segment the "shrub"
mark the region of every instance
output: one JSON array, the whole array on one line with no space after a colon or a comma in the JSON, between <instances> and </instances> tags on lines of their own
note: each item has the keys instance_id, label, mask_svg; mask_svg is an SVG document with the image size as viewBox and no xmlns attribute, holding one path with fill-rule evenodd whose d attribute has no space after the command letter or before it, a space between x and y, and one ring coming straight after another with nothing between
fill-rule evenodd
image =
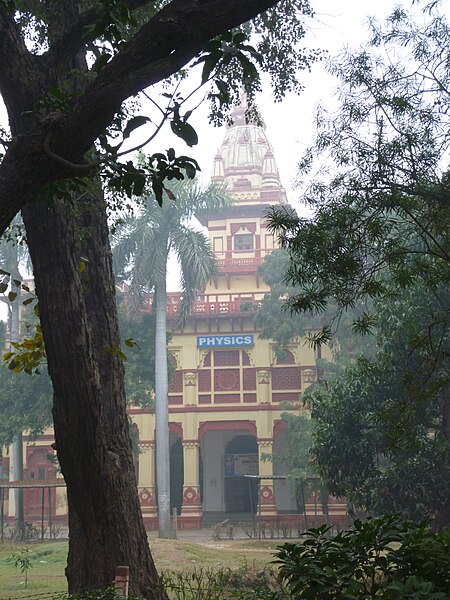
<instances>
[{"instance_id":1,"label":"shrub","mask_svg":"<svg viewBox=\"0 0 450 600\"><path fill-rule=\"evenodd\" d=\"M279 565L280 574L295 598L312 600L381 598L385 600L413 599L418 600L450 600L450 528L438 533L432 532L426 523L401 522L398 516L388 515L380 518L356 521L351 529L339 533L333 538L327 537L329 527L324 526L306 531L306 541L301 544L286 543L279 548L275 563Z\"/></svg>"}]
</instances>

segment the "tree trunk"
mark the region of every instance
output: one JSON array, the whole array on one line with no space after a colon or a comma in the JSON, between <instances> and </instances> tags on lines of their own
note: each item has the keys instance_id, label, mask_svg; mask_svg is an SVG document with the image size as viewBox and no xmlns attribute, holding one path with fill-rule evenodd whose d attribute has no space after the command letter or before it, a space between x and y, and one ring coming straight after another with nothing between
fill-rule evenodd
<instances>
[{"instance_id":1,"label":"tree trunk","mask_svg":"<svg viewBox=\"0 0 450 600\"><path fill-rule=\"evenodd\" d=\"M155 288L155 316L156 320L155 343L155 385L156 407L156 457L159 534L161 538L171 538L170 517L170 456L169 433L168 396L167 344L166 308L167 304L166 281L166 269L163 269L164 273L160 276Z\"/></svg>"},{"instance_id":2,"label":"tree trunk","mask_svg":"<svg viewBox=\"0 0 450 600\"><path fill-rule=\"evenodd\" d=\"M119 343L113 278L105 212L102 199L89 198L90 209L81 208L77 217L69 203L57 201L50 207L31 203L23 211L28 243L33 264L49 370L54 389L53 413L57 454L66 483L69 509L69 554L66 572L70 593L106 587L112 583L116 565L130 565L130 594L151 599L166 599L151 557L138 499L126 410L123 381L123 367L115 351ZM90 260L82 273L79 266L82 256Z\"/></svg>"}]
</instances>

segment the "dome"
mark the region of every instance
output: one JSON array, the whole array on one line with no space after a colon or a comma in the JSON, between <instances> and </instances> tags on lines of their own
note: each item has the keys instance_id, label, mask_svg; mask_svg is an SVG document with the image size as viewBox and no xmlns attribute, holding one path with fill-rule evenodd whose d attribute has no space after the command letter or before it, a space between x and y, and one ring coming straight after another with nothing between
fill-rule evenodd
<instances>
[{"instance_id":1,"label":"dome","mask_svg":"<svg viewBox=\"0 0 450 600\"><path fill-rule=\"evenodd\" d=\"M266 193L261 196L262 189L269 186L272 191L270 203L285 202L285 193L280 183L278 170L271 145L267 137L264 123L259 124L252 122L246 122L247 103L244 96L240 105L233 110L231 117L233 122L227 128L222 144L218 150L214 160L212 177L213 181L225 181L229 192L239 204L244 203L265 203L270 200Z\"/></svg>"}]
</instances>

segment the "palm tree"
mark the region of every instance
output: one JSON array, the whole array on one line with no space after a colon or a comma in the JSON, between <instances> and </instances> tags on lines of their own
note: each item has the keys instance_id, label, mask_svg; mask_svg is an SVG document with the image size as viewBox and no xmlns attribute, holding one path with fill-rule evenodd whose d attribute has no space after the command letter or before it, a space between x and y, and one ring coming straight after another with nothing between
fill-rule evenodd
<instances>
[{"instance_id":1,"label":"palm tree","mask_svg":"<svg viewBox=\"0 0 450 600\"><path fill-rule=\"evenodd\" d=\"M136 309L142 304L145 295L153 291L156 324L155 341L155 390L157 484L159 527L159 536L163 538L170 537L170 503L169 442L167 350L166 337L167 333L166 312L167 301L166 282L168 258L171 252L175 254L181 269L181 292L182 302L176 325L183 324L198 293L217 272L216 261L206 236L192 227L191 220L202 213L227 207L231 203L221 189L212 186L202 189L194 182L184 181L173 185L171 190L176 200L165 198L160 208L153 197L149 196L137 216L126 219L116 233L113 248L116 271L121 278L129 283L130 299Z\"/></svg>"}]
</instances>

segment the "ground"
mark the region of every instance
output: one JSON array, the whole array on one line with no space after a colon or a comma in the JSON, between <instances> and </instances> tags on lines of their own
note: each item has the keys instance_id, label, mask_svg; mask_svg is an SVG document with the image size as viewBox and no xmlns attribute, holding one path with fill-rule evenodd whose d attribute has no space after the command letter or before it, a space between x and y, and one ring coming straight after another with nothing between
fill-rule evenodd
<instances>
[{"instance_id":1,"label":"ground","mask_svg":"<svg viewBox=\"0 0 450 600\"><path fill-rule=\"evenodd\" d=\"M151 550L159 572L168 571L184 571L204 567L212 569L227 568L237 571L247 568L254 570L261 570L272 560L276 547L283 540L254 540L249 538L232 540L212 540L212 530L179 532L179 538L175 540L159 540L155 531L149 534ZM33 552L33 565L28 574L28 588L24 589L22 583L25 577L5 561L7 557L22 547L8 542L0 543L0 600L14 600L35 594L44 600L49 598L48 594L63 592L67 589L64 574L67 552L67 541L62 541L28 544Z\"/></svg>"}]
</instances>

